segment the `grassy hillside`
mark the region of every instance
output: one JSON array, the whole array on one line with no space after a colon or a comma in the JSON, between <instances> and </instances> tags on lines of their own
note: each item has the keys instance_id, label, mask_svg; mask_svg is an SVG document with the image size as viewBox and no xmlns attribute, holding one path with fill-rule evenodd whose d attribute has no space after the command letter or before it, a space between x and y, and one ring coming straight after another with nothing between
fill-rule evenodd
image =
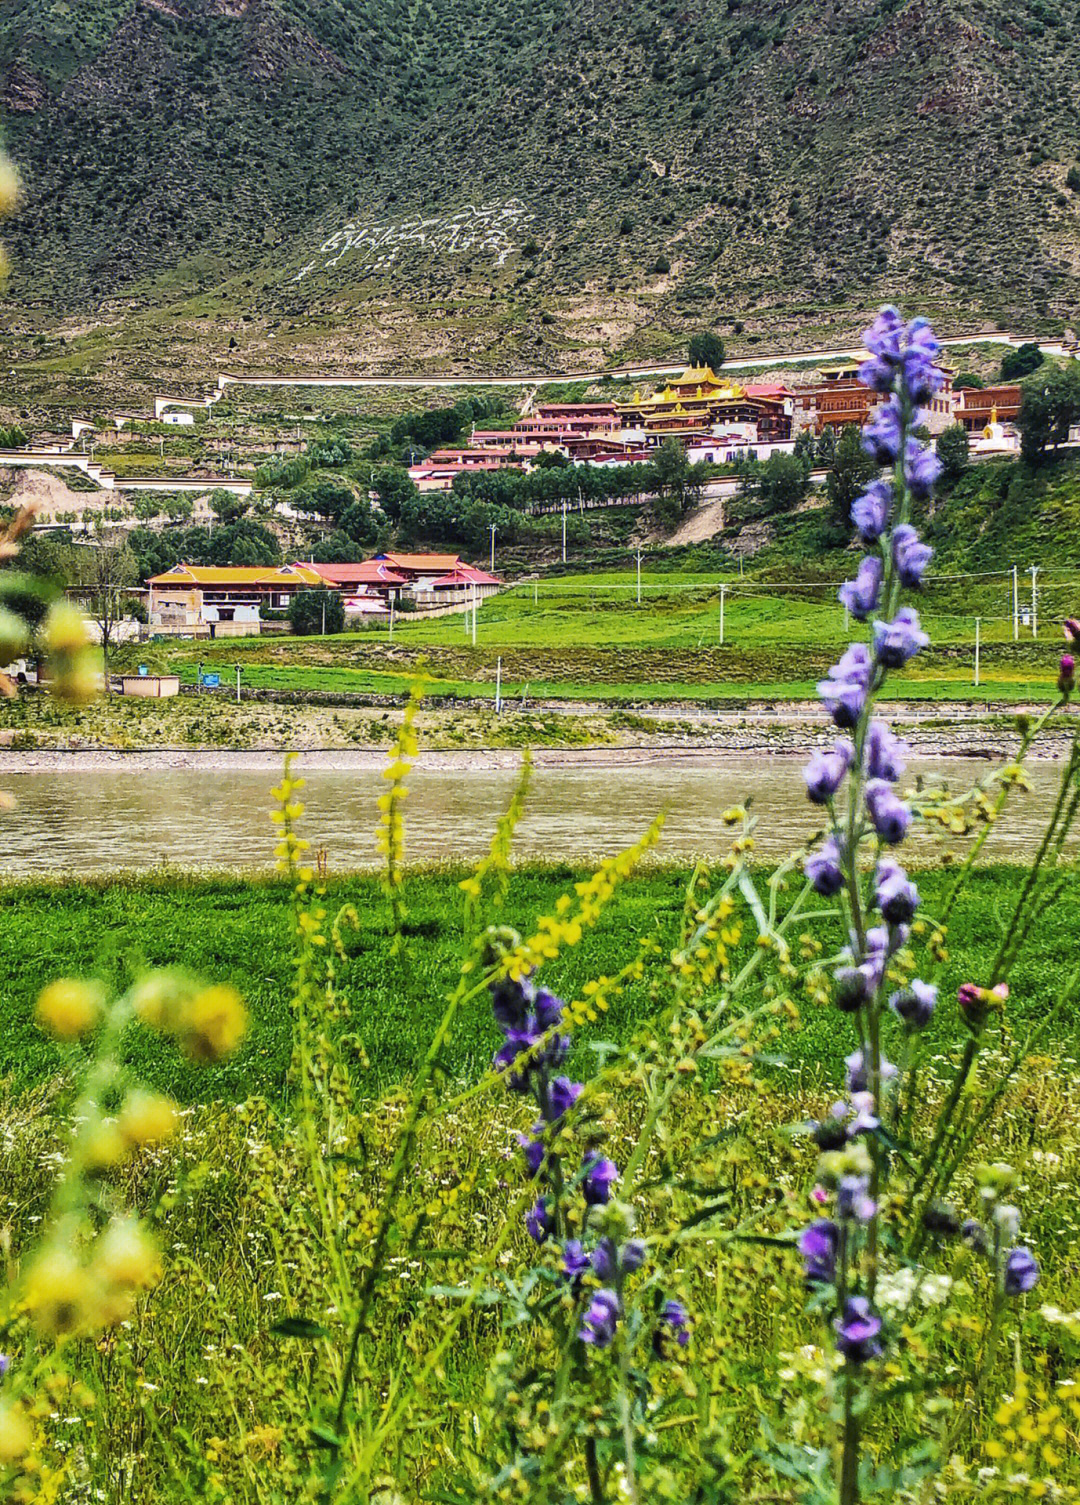
<instances>
[{"instance_id":1,"label":"grassy hillside","mask_svg":"<svg viewBox=\"0 0 1080 1505\"><path fill-rule=\"evenodd\" d=\"M693 328L719 321L743 348L783 326L813 333L852 328L878 297L901 294L956 324L986 316L1059 327L1075 303L1078 193L1066 183L1077 152L1078 0L1016 0L1007 7L928 0L727 0L722 4L548 0L524 9L471 0L80 0L79 6L14 0L0 11L0 64L6 134L27 181L26 207L13 229L12 356L107 374L157 365L359 363L566 360L670 350ZM57 309L71 314L58 344Z\"/></svg>"}]
</instances>

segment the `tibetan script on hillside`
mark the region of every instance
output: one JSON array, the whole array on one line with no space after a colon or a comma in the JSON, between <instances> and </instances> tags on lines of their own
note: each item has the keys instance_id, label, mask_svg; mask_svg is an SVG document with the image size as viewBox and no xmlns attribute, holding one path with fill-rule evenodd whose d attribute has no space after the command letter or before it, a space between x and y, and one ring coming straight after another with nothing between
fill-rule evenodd
<instances>
[{"instance_id":1,"label":"tibetan script on hillside","mask_svg":"<svg viewBox=\"0 0 1080 1505\"><path fill-rule=\"evenodd\" d=\"M316 255L296 276L297 282L316 269L329 270L351 255L363 268L375 271L386 268L410 254L425 253L439 259L473 252L490 259L499 267L520 244L523 228L535 218L520 200L513 198L477 206L468 205L450 214L380 223L351 221L323 242Z\"/></svg>"}]
</instances>

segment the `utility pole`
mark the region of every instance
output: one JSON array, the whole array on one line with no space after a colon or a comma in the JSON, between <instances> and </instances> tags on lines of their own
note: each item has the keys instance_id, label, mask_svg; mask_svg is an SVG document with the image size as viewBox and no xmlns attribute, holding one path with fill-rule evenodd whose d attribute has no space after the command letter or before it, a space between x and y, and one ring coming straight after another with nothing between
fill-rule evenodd
<instances>
[{"instance_id":1,"label":"utility pole","mask_svg":"<svg viewBox=\"0 0 1080 1505\"><path fill-rule=\"evenodd\" d=\"M1013 635L1014 641L1018 641L1019 631L1018 579L1018 568L1014 563L1012 570L1013 612Z\"/></svg>"},{"instance_id":2,"label":"utility pole","mask_svg":"<svg viewBox=\"0 0 1080 1505\"><path fill-rule=\"evenodd\" d=\"M390 601L389 626L389 639L391 642L393 638L394 618L394 599L392 595Z\"/></svg>"},{"instance_id":3,"label":"utility pole","mask_svg":"<svg viewBox=\"0 0 1080 1505\"><path fill-rule=\"evenodd\" d=\"M975 623L975 645L974 668L974 685L978 688L980 681L980 629L981 619L976 616Z\"/></svg>"},{"instance_id":4,"label":"utility pole","mask_svg":"<svg viewBox=\"0 0 1080 1505\"><path fill-rule=\"evenodd\" d=\"M478 595L476 584L473 582L472 589L473 602L472 615L472 645L475 647L477 643L477 617Z\"/></svg>"},{"instance_id":5,"label":"utility pole","mask_svg":"<svg viewBox=\"0 0 1080 1505\"><path fill-rule=\"evenodd\" d=\"M321 635L325 635L326 629L326 604L324 599L321 604Z\"/></svg>"},{"instance_id":6,"label":"utility pole","mask_svg":"<svg viewBox=\"0 0 1080 1505\"><path fill-rule=\"evenodd\" d=\"M725 603L726 585L722 583L720 586L719 605L719 643L721 647L724 646L725 627Z\"/></svg>"},{"instance_id":7,"label":"utility pole","mask_svg":"<svg viewBox=\"0 0 1080 1505\"><path fill-rule=\"evenodd\" d=\"M495 552L497 525L493 523L490 526L491 543L490 560L490 565L492 573L494 573L495 567Z\"/></svg>"},{"instance_id":8,"label":"utility pole","mask_svg":"<svg viewBox=\"0 0 1080 1505\"><path fill-rule=\"evenodd\" d=\"M567 503L564 495L562 506L562 561L565 565L567 559L566 546L566 515Z\"/></svg>"},{"instance_id":9,"label":"utility pole","mask_svg":"<svg viewBox=\"0 0 1080 1505\"><path fill-rule=\"evenodd\" d=\"M240 688L241 667L240 663L236 663L236 699L238 705L241 699Z\"/></svg>"},{"instance_id":10,"label":"utility pole","mask_svg":"<svg viewBox=\"0 0 1080 1505\"><path fill-rule=\"evenodd\" d=\"M495 709L497 715L501 712L501 655L497 659L495 698Z\"/></svg>"},{"instance_id":11,"label":"utility pole","mask_svg":"<svg viewBox=\"0 0 1080 1505\"><path fill-rule=\"evenodd\" d=\"M1040 567L1033 565L1030 569L1032 580L1032 601L1031 605L1032 617L1032 634L1033 638L1037 638L1037 593L1036 578Z\"/></svg>"},{"instance_id":12,"label":"utility pole","mask_svg":"<svg viewBox=\"0 0 1080 1505\"><path fill-rule=\"evenodd\" d=\"M641 561L642 553L639 547L636 553L637 575L637 603L640 607L641 601Z\"/></svg>"}]
</instances>

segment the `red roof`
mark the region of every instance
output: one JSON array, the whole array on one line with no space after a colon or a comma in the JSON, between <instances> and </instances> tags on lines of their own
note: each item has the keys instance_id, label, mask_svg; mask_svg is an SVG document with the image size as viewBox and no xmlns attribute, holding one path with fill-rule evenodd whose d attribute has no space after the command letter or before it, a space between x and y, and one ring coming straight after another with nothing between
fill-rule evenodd
<instances>
[{"instance_id":1,"label":"red roof","mask_svg":"<svg viewBox=\"0 0 1080 1505\"><path fill-rule=\"evenodd\" d=\"M332 586L345 587L357 585L378 585L399 586L407 583L406 577L398 573L379 559L370 559L356 563L323 563L308 565Z\"/></svg>"},{"instance_id":2,"label":"red roof","mask_svg":"<svg viewBox=\"0 0 1080 1505\"><path fill-rule=\"evenodd\" d=\"M447 574L435 580L431 584L432 588L466 584L488 584L501 585L502 581L497 577L467 564L461 564Z\"/></svg>"},{"instance_id":3,"label":"red roof","mask_svg":"<svg viewBox=\"0 0 1080 1505\"><path fill-rule=\"evenodd\" d=\"M743 389L748 396L763 398L793 396L794 392L785 384L781 382L762 382L764 383L746 384Z\"/></svg>"}]
</instances>

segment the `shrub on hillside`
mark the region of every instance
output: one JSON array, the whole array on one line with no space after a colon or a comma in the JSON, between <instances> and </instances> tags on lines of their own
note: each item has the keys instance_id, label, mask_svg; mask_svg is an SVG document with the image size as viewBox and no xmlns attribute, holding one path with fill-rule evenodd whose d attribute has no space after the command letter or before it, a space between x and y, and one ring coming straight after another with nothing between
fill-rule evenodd
<instances>
[{"instance_id":1,"label":"shrub on hillside","mask_svg":"<svg viewBox=\"0 0 1080 1505\"><path fill-rule=\"evenodd\" d=\"M1001 380L1005 382L1018 382L1039 368L1044 363L1044 357L1036 343L1025 343L1015 349L1008 351L1002 360L1000 371Z\"/></svg>"}]
</instances>

